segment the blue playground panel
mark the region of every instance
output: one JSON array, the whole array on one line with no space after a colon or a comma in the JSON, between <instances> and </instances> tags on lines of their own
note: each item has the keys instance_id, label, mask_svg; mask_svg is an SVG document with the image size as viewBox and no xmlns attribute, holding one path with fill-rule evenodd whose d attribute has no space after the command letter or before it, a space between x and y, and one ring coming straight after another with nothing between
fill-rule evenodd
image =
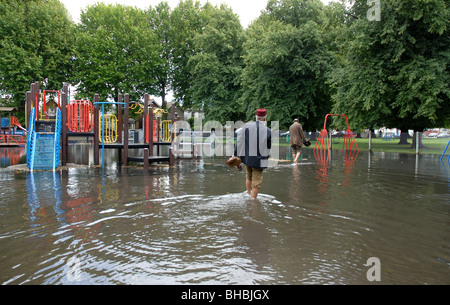
<instances>
[{"instance_id":1,"label":"blue playground panel","mask_svg":"<svg viewBox=\"0 0 450 305\"><path fill-rule=\"evenodd\" d=\"M10 128L10 119L5 117L6 118L1 118L1 128L4 129Z\"/></svg>"}]
</instances>

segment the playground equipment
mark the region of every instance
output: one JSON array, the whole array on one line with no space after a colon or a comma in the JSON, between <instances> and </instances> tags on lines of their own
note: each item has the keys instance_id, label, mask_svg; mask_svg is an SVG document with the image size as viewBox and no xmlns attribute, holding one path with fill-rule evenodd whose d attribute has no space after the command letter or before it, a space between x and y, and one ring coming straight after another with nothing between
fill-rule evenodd
<instances>
[{"instance_id":1,"label":"playground equipment","mask_svg":"<svg viewBox=\"0 0 450 305\"><path fill-rule=\"evenodd\" d=\"M24 141L23 135L0 134L0 146L23 146L25 142Z\"/></svg>"},{"instance_id":2,"label":"playground equipment","mask_svg":"<svg viewBox=\"0 0 450 305\"><path fill-rule=\"evenodd\" d=\"M450 145L450 139L445 149L444 150L442 155L440 159L440 160L442 164L442 159L443 159L446 152ZM449 152L449 156L447 160L450 164L450 154Z\"/></svg>"},{"instance_id":3,"label":"playground equipment","mask_svg":"<svg viewBox=\"0 0 450 305\"><path fill-rule=\"evenodd\" d=\"M27 93L27 103L26 105L28 121L27 142L27 165L30 170L56 170L60 163L61 141L61 132L62 128L61 123L62 118L61 105L61 92L58 90L44 90L41 94L39 91L39 83L32 85L32 91ZM47 102L46 97L48 93L56 93L58 97L58 101L50 113L47 107Z\"/></svg>"},{"instance_id":4,"label":"playground equipment","mask_svg":"<svg viewBox=\"0 0 450 305\"><path fill-rule=\"evenodd\" d=\"M169 162L169 166L174 164L174 157L171 146L171 142L165 142L161 141L161 129L158 127L162 126L159 122L163 113L168 113L165 110L158 108L153 109L153 107L149 105L149 94L144 95L143 115L144 121L144 144L128 144L124 149L124 160L136 162L144 163L144 168L148 167L149 163L154 162ZM134 148L141 145L144 147L143 157L128 157L128 147ZM169 156L160 156L160 146L169 146ZM128 137L128 126L127 126L126 132L124 132L124 136ZM173 124L174 113L174 109L172 106L172 122ZM126 95L126 103L129 103L129 95ZM125 112L126 121L128 121L128 111ZM156 120L149 115L151 114L156 117ZM154 155L154 147L156 147L156 155ZM171 130L172 134L173 130Z\"/></svg>"},{"instance_id":5,"label":"playground equipment","mask_svg":"<svg viewBox=\"0 0 450 305\"><path fill-rule=\"evenodd\" d=\"M55 121L48 125L51 129L51 131L40 131L38 120L30 120L30 125L28 130L27 143L27 165L30 170L48 170L50 169L55 170L59 166L61 145L60 147L61 131L61 112L59 108L57 108ZM31 118L35 117L35 113L38 111L34 107L31 111Z\"/></svg>"},{"instance_id":6,"label":"playground equipment","mask_svg":"<svg viewBox=\"0 0 450 305\"><path fill-rule=\"evenodd\" d=\"M8 129L10 126L10 119L6 117L2 118L1 119L1 126L2 130L4 129Z\"/></svg>"},{"instance_id":7,"label":"playground equipment","mask_svg":"<svg viewBox=\"0 0 450 305\"><path fill-rule=\"evenodd\" d=\"M144 143L128 143L128 127L130 103L129 94L125 94L125 99L123 103L123 95L119 93L118 102L99 102L99 95L95 94L93 104L88 100L79 100L69 101L69 87L67 83L63 83L63 87L61 91L50 90L40 93L39 88L39 82L31 83L31 89L26 95L26 113L28 133L27 138L27 164L31 170L44 169L57 169L61 160L61 165L66 165L68 161L69 144L68 137L93 137L94 153L94 165L100 165L100 147L104 155L105 149L119 149L119 162L126 166L129 161L144 163L144 168L153 162L169 162L169 166L174 164L174 158L171 147L168 156L161 156L159 147L165 145L170 146L172 142L163 142L160 138L159 123L155 120L147 120L144 129ZM58 102L56 106L55 116L49 115L49 109L44 110L44 97L49 93L58 94ZM147 93L144 98L143 114L145 118L149 118L149 113L162 113L163 111L148 106L149 97ZM117 104L117 117L105 113L104 104ZM130 149L144 149L144 157L128 157L128 151ZM153 147L157 147L157 155L153 154ZM174 111L172 107L172 119ZM102 111L100 116L100 107Z\"/></svg>"},{"instance_id":8,"label":"playground equipment","mask_svg":"<svg viewBox=\"0 0 450 305\"><path fill-rule=\"evenodd\" d=\"M16 116L11 116L8 118L5 117L1 119L1 126L2 130L6 131L7 129L10 133L14 127L18 127L21 130L25 132L27 131L20 123Z\"/></svg>"},{"instance_id":9,"label":"playground equipment","mask_svg":"<svg viewBox=\"0 0 450 305\"><path fill-rule=\"evenodd\" d=\"M170 125L162 124L161 119L162 115L169 113L165 110L160 108L156 108L149 111L153 113L153 116L157 118L156 119L152 118L153 122L153 128L152 126L153 134L153 142L157 142L159 141L166 142L170 142L172 141L167 141L167 136L163 138L163 135L166 135L167 133L171 133ZM149 130L150 114L145 115L145 122L146 130ZM146 142L149 142L149 133L147 133L146 136Z\"/></svg>"},{"instance_id":10,"label":"playground equipment","mask_svg":"<svg viewBox=\"0 0 450 305\"><path fill-rule=\"evenodd\" d=\"M359 152L359 149L355 140L353 133L349 128L348 117L344 114L328 114L325 116L324 127L320 133L320 134L313 151L316 158L319 162L324 165L328 164L330 156L330 142L328 134L326 127L328 117L332 116L336 116L345 117L346 119L347 128L344 134L344 138L342 151L344 152L344 157L346 162L351 162L349 161L355 160Z\"/></svg>"},{"instance_id":11,"label":"playground equipment","mask_svg":"<svg viewBox=\"0 0 450 305\"><path fill-rule=\"evenodd\" d=\"M22 130L22 131L27 132L27 130L22 126L17 118L18 117L12 116L11 115L10 128L11 128L15 126Z\"/></svg>"},{"instance_id":12,"label":"playground equipment","mask_svg":"<svg viewBox=\"0 0 450 305\"><path fill-rule=\"evenodd\" d=\"M55 111L56 107L53 107L49 109L47 104L51 102L46 100L49 93L56 93L58 98L57 108L61 109L61 94L59 90L45 90L41 93L42 97L42 106L40 109L40 120L46 120L53 119L56 114Z\"/></svg>"},{"instance_id":13,"label":"playground equipment","mask_svg":"<svg viewBox=\"0 0 450 305\"><path fill-rule=\"evenodd\" d=\"M112 114L107 114L103 115L103 114L100 116L100 120L102 123L99 127L101 132L98 132L102 135L99 139L101 143L105 143L109 144L116 143L118 139L118 120L116 116ZM118 103L104 102L106 103L102 103L102 113L105 113L104 112L104 104L116 104Z\"/></svg>"},{"instance_id":14,"label":"playground equipment","mask_svg":"<svg viewBox=\"0 0 450 305\"><path fill-rule=\"evenodd\" d=\"M161 133L160 138L162 142L171 142L172 140L172 131L171 133L172 127L172 121L168 120L166 120L161 122Z\"/></svg>"},{"instance_id":15,"label":"playground equipment","mask_svg":"<svg viewBox=\"0 0 450 305\"><path fill-rule=\"evenodd\" d=\"M153 122L152 132L153 136L153 142L159 142L157 141L167 142L171 142L171 121L162 121L161 123L161 118L164 114L168 114L168 112L161 108L157 108L153 109L152 107L147 106L147 110L145 114L144 112L145 106L139 103L131 103L130 110L134 110L139 109L135 113L140 115L144 113L145 129L149 131L150 121L151 119ZM148 143L149 141L149 133L146 133L145 141ZM149 118L152 112L154 118Z\"/></svg>"},{"instance_id":16,"label":"playground equipment","mask_svg":"<svg viewBox=\"0 0 450 305\"><path fill-rule=\"evenodd\" d=\"M68 103L70 104L66 106L67 110L67 125L68 129L72 132L91 132L94 126L94 121L93 117L94 113L94 107L90 101L86 100L75 100Z\"/></svg>"},{"instance_id":17,"label":"playground equipment","mask_svg":"<svg viewBox=\"0 0 450 305\"><path fill-rule=\"evenodd\" d=\"M14 146L22 146L25 144L23 134L16 134L16 128L18 128L22 131L26 132L26 129L22 127L18 119L13 115L11 115L12 112L17 111L17 107L1 107L0 110L2 112L8 112L8 117L1 118L1 129L2 133L0 136L0 145L9 147Z\"/></svg>"},{"instance_id":18,"label":"playground equipment","mask_svg":"<svg viewBox=\"0 0 450 305\"><path fill-rule=\"evenodd\" d=\"M101 131L101 138L99 139L102 144L102 166L104 169L105 155L105 142L111 143L115 143L117 140L117 118L113 115L105 115L105 104L112 104L123 105L127 106L127 103L117 102L100 102L96 101L98 102L94 102L94 106L101 105L102 107L102 116L100 117L101 123L99 127ZM115 135L113 135L114 129L115 126ZM104 136L106 131L106 137Z\"/></svg>"}]
</instances>

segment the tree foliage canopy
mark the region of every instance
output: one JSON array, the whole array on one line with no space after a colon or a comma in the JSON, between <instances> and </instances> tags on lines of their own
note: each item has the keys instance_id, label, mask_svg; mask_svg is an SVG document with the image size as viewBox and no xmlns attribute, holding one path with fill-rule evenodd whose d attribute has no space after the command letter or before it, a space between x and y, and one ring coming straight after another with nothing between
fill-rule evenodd
<instances>
[{"instance_id":1,"label":"tree foliage canopy","mask_svg":"<svg viewBox=\"0 0 450 305\"><path fill-rule=\"evenodd\" d=\"M327 35L325 35L327 24L321 1L281 0L269 0L266 9L258 20L254 22L247 32L247 40L244 46L246 52L244 56L245 66L242 78L243 92L241 103L245 110L248 119L253 117L255 109L262 107L268 108L268 119L280 121L280 126L285 128L291 124L293 118L298 117L309 129L317 128L331 106L328 87L325 83L325 73L327 69L327 57L330 57L327 45Z\"/></svg>"},{"instance_id":2,"label":"tree foliage canopy","mask_svg":"<svg viewBox=\"0 0 450 305\"><path fill-rule=\"evenodd\" d=\"M234 121L240 119L239 108L237 104L240 94L240 77L242 73L243 63L242 57L243 53L242 49L244 36L242 27L237 16L226 5L219 8L211 8L209 14L209 20L203 30L194 36L194 46L199 52L191 57L188 62L192 75L191 87L189 92L192 97L194 108L200 108L204 110L206 120L216 120L225 123L226 119Z\"/></svg>"},{"instance_id":3,"label":"tree foliage canopy","mask_svg":"<svg viewBox=\"0 0 450 305\"><path fill-rule=\"evenodd\" d=\"M146 93L153 94L159 94L155 75L158 75L158 69L163 61L161 57L162 49L153 30L149 25L145 12L136 8L120 5L107 5L100 3L89 7L81 15L81 23L77 26L76 55L76 77L79 82L78 91L80 95L92 96L97 92L102 100L110 98L116 99L119 93L130 93L132 99L138 99Z\"/></svg>"},{"instance_id":4,"label":"tree foliage canopy","mask_svg":"<svg viewBox=\"0 0 450 305\"><path fill-rule=\"evenodd\" d=\"M62 82L70 79L73 72L72 65L73 53L73 46L75 35L73 23L69 18L66 8L57 0L37 1L0 0L0 93L10 95L17 106L24 107L25 93L30 88L30 84L37 80L42 82L41 88L47 89L60 88Z\"/></svg>"},{"instance_id":5,"label":"tree foliage canopy","mask_svg":"<svg viewBox=\"0 0 450 305\"><path fill-rule=\"evenodd\" d=\"M161 96L164 104L169 90L184 109L203 110L207 120L232 121L253 119L257 108L268 108L268 120L280 121L280 128L287 128L295 116L301 120L306 130L320 129L326 113L347 113L352 129L387 127L421 130L426 127L450 126L449 77L450 48L449 31L450 11L447 0L380 0L380 21L373 21L367 13L374 10L365 0L341 0L324 5L320 0L268 0L266 7L247 29L242 28L237 15L227 6L217 6L193 0L182 0L172 9L165 1L145 10L124 5L107 5L100 3L86 7L82 13L80 23L76 25L71 21L65 8L58 0L0 0L0 94L12 96L16 104L21 106L31 82L40 81L43 89L58 89L65 80L77 86L78 96L90 98L97 92L103 100L117 97L119 93L130 93L132 100L140 100L145 93Z\"/></svg>"},{"instance_id":6,"label":"tree foliage canopy","mask_svg":"<svg viewBox=\"0 0 450 305\"><path fill-rule=\"evenodd\" d=\"M422 130L426 127L445 124L450 115L449 92L450 75L448 69L450 57L449 22L449 10L444 0L423 1L425 0L409 1L383 0L381 4L381 21L371 21L366 18L363 1L357 1L353 8L352 16L356 16L358 20L353 20L342 31L340 47L341 60L330 74L330 81L335 89L333 111L349 113L353 123L360 127L374 127L389 126L404 129Z\"/></svg>"}]
</instances>

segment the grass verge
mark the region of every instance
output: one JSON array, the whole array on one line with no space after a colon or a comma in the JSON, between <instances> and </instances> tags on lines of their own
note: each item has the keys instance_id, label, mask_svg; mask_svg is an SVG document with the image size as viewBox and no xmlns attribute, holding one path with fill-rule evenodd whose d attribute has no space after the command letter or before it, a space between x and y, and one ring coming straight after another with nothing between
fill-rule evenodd
<instances>
[{"instance_id":1,"label":"grass verge","mask_svg":"<svg viewBox=\"0 0 450 305\"><path fill-rule=\"evenodd\" d=\"M408 140L409 144L398 144L399 139L392 139L389 141L383 140L379 138L372 138L372 143L371 147L372 151L377 152L386 152L401 153L416 154L416 148L412 146L412 139ZM419 154L433 154L442 155L442 154L450 139L448 138L422 138L422 143L424 147L419 149ZM369 138L356 138L356 142L360 151L369 151ZM332 140L332 149L335 150L342 149L343 143L343 138L337 138ZM280 138L280 145L284 146L284 145L288 146L289 144L285 140ZM311 146L308 148L313 149L317 141L311 141Z\"/></svg>"}]
</instances>

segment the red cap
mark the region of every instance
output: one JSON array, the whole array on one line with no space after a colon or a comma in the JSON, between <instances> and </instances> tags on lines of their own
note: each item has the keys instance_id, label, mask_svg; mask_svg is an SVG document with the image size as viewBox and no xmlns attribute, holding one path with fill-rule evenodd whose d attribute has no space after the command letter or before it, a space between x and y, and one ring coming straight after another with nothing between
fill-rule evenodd
<instances>
[{"instance_id":1,"label":"red cap","mask_svg":"<svg viewBox=\"0 0 450 305\"><path fill-rule=\"evenodd\" d=\"M266 113L266 109L258 109L256 112L256 116L259 117L266 117L267 111Z\"/></svg>"}]
</instances>

